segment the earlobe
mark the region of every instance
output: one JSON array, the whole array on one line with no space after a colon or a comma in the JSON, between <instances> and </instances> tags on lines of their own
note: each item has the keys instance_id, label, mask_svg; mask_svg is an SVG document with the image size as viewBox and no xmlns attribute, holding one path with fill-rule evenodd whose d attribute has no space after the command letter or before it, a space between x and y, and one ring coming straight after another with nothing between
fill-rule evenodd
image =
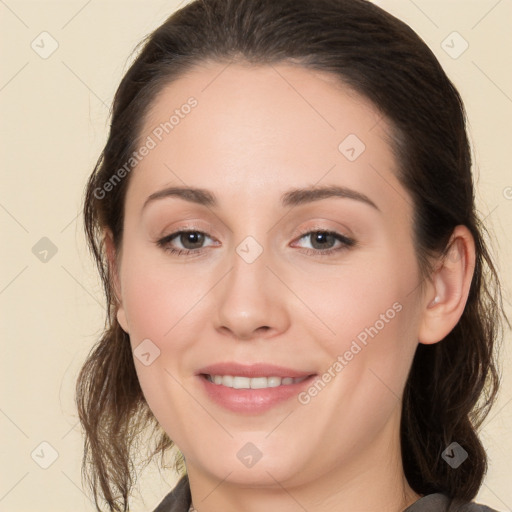
<instances>
[{"instance_id":1,"label":"earlobe","mask_svg":"<svg viewBox=\"0 0 512 512\"><path fill-rule=\"evenodd\" d=\"M467 226L460 225L455 228L448 244L449 248L447 254L440 258L438 266L433 275L427 292L425 296L421 322L418 337L419 342L425 344L433 344L440 341L448 335L457 324L463 313L468 297L475 266L475 249L474 240Z\"/></svg>"},{"instance_id":2,"label":"earlobe","mask_svg":"<svg viewBox=\"0 0 512 512\"><path fill-rule=\"evenodd\" d=\"M112 287L117 308L116 315L117 320L123 330L127 333L129 333L126 317L122 300L118 263L117 261L115 245L114 244L112 232L107 228L104 232L104 243L109 269L109 275L112 283Z\"/></svg>"},{"instance_id":3,"label":"earlobe","mask_svg":"<svg viewBox=\"0 0 512 512\"><path fill-rule=\"evenodd\" d=\"M128 326L127 324L125 312L123 306L120 304L117 309L116 316L118 322L123 330L124 331L128 334L129 334Z\"/></svg>"}]
</instances>

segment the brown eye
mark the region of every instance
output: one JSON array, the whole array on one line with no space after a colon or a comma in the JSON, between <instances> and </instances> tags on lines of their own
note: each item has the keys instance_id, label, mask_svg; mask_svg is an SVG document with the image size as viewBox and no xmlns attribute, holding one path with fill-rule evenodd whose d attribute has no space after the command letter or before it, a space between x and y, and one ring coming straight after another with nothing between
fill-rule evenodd
<instances>
[{"instance_id":1,"label":"brown eye","mask_svg":"<svg viewBox=\"0 0 512 512\"><path fill-rule=\"evenodd\" d=\"M206 238L210 238L207 234L196 230L180 230L161 239L156 242L158 246L164 249L164 250L173 254L181 255L196 254L203 252L203 245Z\"/></svg>"},{"instance_id":2,"label":"brown eye","mask_svg":"<svg viewBox=\"0 0 512 512\"><path fill-rule=\"evenodd\" d=\"M311 249L306 247L305 253L312 255L327 255L339 252L347 249L355 245L356 241L343 235L334 231L324 230L314 230L303 233L299 239L299 240L306 239L310 239ZM336 242L339 242L339 246L335 247Z\"/></svg>"},{"instance_id":3,"label":"brown eye","mask_svg":"<svg viewBox=\"0 0 512 512\"><path fill-rule=\"evenodd\" d=\"M200 248L204 241L205 236L204 233L193 231L184 232L178 233L177 237L180 242L184 247L186 249L191 249L191 250Z\"/></svg>"},{"instance_id":4,"label":"brown eye","mask_svg":"<svg viewBox=\"0 0 512 512\"><path fill-rule=\"evenodd\" d=\"M310 239L312 243L312 246L316 249L323 250L332 248L336 242L336 238L333 234L319 231L320 232L315 232L310 235Z\"/></svg>"}]
</instances>

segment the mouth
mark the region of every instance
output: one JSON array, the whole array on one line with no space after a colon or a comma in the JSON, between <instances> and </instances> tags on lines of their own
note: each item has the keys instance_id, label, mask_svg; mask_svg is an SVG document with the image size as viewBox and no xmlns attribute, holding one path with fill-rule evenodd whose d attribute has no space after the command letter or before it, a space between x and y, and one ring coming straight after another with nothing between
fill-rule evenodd
<instances>
[{"instance_id":1,"label":"mouth","mask_svg":"<svg viewBox=\"0 0 512 512\"><path fill-rule=\"evenodd\" d=\"M294 378L294 377L264 376L250 377L235 375L222 375L200 374L203 378L205 378L212 383L235 389L264 389L297 384L307 379L310 375Z\"/></svg>"},{"instance_id":2,"label":"mouth","mask_svg":"<svg viewBox=\"0 0 512 512\"><path fill-rule=\"evenodd\" d=\"M197 375L202 392L209 401L216 406L220 406L223 410L238 414L259 415L276 408L280 405L290 405L291 400L296 401L295 407L299 404L298 398L300 393L313 383L319 374L303 375L299 377L260 376L248 377L241 375L229 375L202 373Z\"/></svg>"}]
</instances>

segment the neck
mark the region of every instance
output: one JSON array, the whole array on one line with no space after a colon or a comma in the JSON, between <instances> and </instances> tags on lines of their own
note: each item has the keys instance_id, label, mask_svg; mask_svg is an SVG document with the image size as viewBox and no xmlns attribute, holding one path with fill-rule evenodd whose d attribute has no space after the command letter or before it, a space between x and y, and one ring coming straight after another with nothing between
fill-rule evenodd
<instances>
[{"instance_id":1,"label":"neck","mask_svg":"<svg viewBox=\"0 0 512 512\"><path fill-rule=\"evenodd\" d=\"M229 476L223 480L203 471L200 467L187 463L193 505L198 512L237 512L241 510L249 512L260 512L264 510L278 510L284 512L297 512L301 510L309 512L401 512L421 497L410 488L404 475L401 456L399 433L400 411L398 406L378 437L352 460L344 460L338 465L328 469L315 480L301 485L292 485L286 482L275 481L267 486L245 485L229 482Z\"/></svg>"}]
</instances>

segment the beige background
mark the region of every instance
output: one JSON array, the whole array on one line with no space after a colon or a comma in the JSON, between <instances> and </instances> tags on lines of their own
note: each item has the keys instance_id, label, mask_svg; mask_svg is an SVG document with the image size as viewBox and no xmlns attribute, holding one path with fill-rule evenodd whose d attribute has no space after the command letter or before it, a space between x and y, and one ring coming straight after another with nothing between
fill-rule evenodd
<instances>
[{"instance_id":1,"label":"beige background","mask_svg":"<svg viewBox=\"0 0 512 512\"><path fill-rule=\"evenodd\" d=\"M0 5L0 32L2 36L0 83L2 178L0 197L0 218L3 246L0 280L1 354L0 440L1 444L0 511L93 511L94 507L82 491L80 481L81 436L73 401L74 380L82 361L101 330L104 318L102 291L91 260L86 252L80 212L84 184L106 140L109 108L115 90L129 62L132 49L143 36L156 27L178 6L178 1L37 1L1 0ZM411 25L431 47L462 94L467 108L476 167L478 207L494 233L509 314L512 274L507 262L511 260L512 182L510 159L512 124L511 28L512 0L382 1L378 3ZM502 350L504 381L499 401L486 422L481 436L490 456L490 469L477 499L501 511L512 511L512 485L509 462L512 455L512 371L509 332ZM151 510L170 488L174 475L162 476L152 468L141 481L142 494L134 504L133 511ZM58 250L43 263L31 250L45 236ZM451 53L460 50L464 42L451 34L456 30L470 45L458 58L450 57L441 44L452 46ZM59 45L53 54L44 59L39 54L50 49L54 39ZM59 455L46 470L39 466L51 463L54 449Z\"/></svg>"}]
</instances>

